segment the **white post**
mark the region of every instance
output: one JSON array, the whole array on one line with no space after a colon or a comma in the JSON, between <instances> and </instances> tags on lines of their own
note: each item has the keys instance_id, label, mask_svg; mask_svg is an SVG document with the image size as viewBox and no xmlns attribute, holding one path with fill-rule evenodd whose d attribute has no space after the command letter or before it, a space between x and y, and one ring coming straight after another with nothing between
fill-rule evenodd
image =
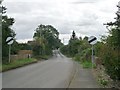
<instances>
[{"instance_id":1,"label":"white post","mask_svg":"<svg viewBox=\"0 0 120 90\"><path fill-rule=\"evenodd\" d=\"M93 69L94 59L94 50L93 52L94 49L92 44L92 67Z\"/></svg>"},{"instance_id":2,"label":"white post","mask_svg":"<svg viewBox=\"0 0 120 90\"><path fill-rule=\"evenodd\" d=\"M10 60L11 50L11 43L9 46L9 62L10 64Z\"/></svg>"},{"instance_id":3,"label":"white post","mask_svg":"<svg viewBox=\"0 0 120 90\"><path fill-rule=\"evenodd\" d=\"M64 43L64 37L63 39L63 45Z\"/></svg>"}]
</instances>

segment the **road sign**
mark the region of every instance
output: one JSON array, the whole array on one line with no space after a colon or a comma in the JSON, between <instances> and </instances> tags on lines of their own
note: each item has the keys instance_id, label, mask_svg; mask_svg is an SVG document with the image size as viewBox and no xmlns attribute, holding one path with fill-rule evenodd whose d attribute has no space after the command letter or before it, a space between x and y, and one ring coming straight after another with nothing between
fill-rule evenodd
<instances>
[{"instance_id":1,"label":"road sign","mask_svg":"<svg viewBox=\"0 0 120 90\"><path fill-rule=\"evenodd\" d=\"M6 40L7 44L10 45L13 43L13 37L8 37Z\"/></svg>"},{"instance_id":2,"label":"road sign","mask_svg":"<svg viewBox=\"0 0 120 90\"><path fill-rule=\"evenodd\" d=\"M94 59L94 49L93 45L97 43L97 38L93 36L92 36L88 38L88 42L92 45L92 59L91 57L92 61L92 67L93 69Z\"/></svg>"},{"instance_id":3,"label":"road sign","mask_svg":"<svg viewBox=\"0 0 120 90\"><path fill-rule=\"evenodd\" d=\"M88 42L92 45L96 44L97 42L97 38L93 36L92 36L88 38Z\"/></svg>"},{"instance_id":4,"label":"road sign","mask_svg":"<svg viewBox=\"0 0 120 90\"><path fill-rule=\"evenodd\" d=\"M10 45L14 42L13 41L12 39L9 43L8 41L8 45Z\"/></svg>"},{"instance_id":5,"label":"road sign","mask_svg":"<svg viewBox=\"0 0 120 90\"><path fill-rule=\"evenodd\" d=\"M6 41L9 46L9 62L10 64L10 59L11 49L11 45L13 42L13 37L8 37L6 40Z\"/></svg>"}]
</instances>

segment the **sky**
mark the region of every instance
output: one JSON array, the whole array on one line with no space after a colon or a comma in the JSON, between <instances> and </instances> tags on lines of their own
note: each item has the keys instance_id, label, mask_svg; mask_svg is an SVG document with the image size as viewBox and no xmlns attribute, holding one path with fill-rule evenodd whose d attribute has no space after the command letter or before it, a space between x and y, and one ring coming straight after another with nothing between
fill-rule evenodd
<instances>
[{"instance_id":1,"label":"sky","mask_svg":"<svg viewBox=\"0 0 120 90\"><path fill-rule=\"evenodd\" d=\"M4 0L2 4L7 7L7 15L15 19L15 22L12 28L16 33L16 38L18 42L26 42L33 39L33 35L35 32L36 27L41 24L47 25L51 25L55 27L59 32L60 33L59 37L64 44L67 44L69 39L70 39L72 31L74 30L76 34L77 37L82 37L82 38L86 36L90 37L91 36L96 36L98 39L99 40L101 36L102 35L106 35L108 34L108 30L106 28L103 24L109 22L114 21L115 16L116 17L115 13L116 13L118 9L116 6L118 4L119 0Z\"/></svg>"}]
</instances>

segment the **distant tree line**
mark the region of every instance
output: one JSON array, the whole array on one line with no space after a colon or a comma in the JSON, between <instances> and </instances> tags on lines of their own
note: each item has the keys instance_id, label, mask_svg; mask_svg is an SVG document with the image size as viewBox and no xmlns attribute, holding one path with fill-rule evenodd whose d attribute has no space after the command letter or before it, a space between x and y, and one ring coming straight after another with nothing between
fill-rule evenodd
<instances>
[{"instance_id":1,"label":"distant tree line","mask_svg":"<svg viewBox=\"0 0 120 90\"><path fill-rule=\"evenodd\" d=\"M84 60L88 60L88 57L86 56L90 55L90 47L91 47L89 43L88 42L88 37L86 36L82 39L81 37L77 38L75 33L73 30L72 35L69 41L68 45L65 45L60 48L61 52L69 57L75 57L77 61L78 60L82 60L80 59L84 57ZM90 61L90 58L89 59Z\"/></svg>"}]
</instances>

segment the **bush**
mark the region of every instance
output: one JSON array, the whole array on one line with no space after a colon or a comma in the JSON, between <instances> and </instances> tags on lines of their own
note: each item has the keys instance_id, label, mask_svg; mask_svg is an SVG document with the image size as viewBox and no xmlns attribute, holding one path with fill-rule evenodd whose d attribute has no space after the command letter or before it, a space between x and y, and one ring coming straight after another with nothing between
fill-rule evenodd
<instances>
[{"instance_id":1,"label":"bush","mask_svg":"<svg viewBox=\"0 0 120 90\"><path fill-rule=\"evenodd\" d=\"M78 54L75 55L74 60L76 61L80 61L81 57L80 59L81 56L79 52Z\"/></svg>"},{"instance_id":2,"label":"bush","mask_svg":"<svg viewBox=\"0 0 120 90\"><path fill-rule=\"evenodd\" d=\"M65 46L61 46L60 50L62 54L67 55L65 56L70 56L69 53L69 46L67 45L63 45Z\"/></svg>"},{"instance_id":3,"label":"bush","mask_svg":"<svg viewBox=\"0 0 120 90\"><path fill-rule=\"evenodd\" d=\"M97 81L99 81L101 85L105 86L108 85L108 80L106 80L102 78Z\"/></svg>"},{"instance_id":4,"label":"bush","mask_svg":"<svg viewBox=\"0 0 120 90\"><path fill-rule=\"evenodd\" d=\"M102 58L104 66L105 66L106 70L106 71L110 76L112 79L116 80L120 80L120 72L119 74L120 68L120 53L118 53L119 51L113 48L108 46L104 46L104 48L103 46L100 52L102 52L100 56Z\"/></svg>"},{"instance_id":5,"label":"bush","mask_svg":"<svg viewBox=\"0 0 120 90\"><path fill-rule=\"evenodd\" d=\"M92 59L91 58L91 48L90 48L83 50L81 54L81 61L88 60Z\"/></svg>"}]
</instances>

